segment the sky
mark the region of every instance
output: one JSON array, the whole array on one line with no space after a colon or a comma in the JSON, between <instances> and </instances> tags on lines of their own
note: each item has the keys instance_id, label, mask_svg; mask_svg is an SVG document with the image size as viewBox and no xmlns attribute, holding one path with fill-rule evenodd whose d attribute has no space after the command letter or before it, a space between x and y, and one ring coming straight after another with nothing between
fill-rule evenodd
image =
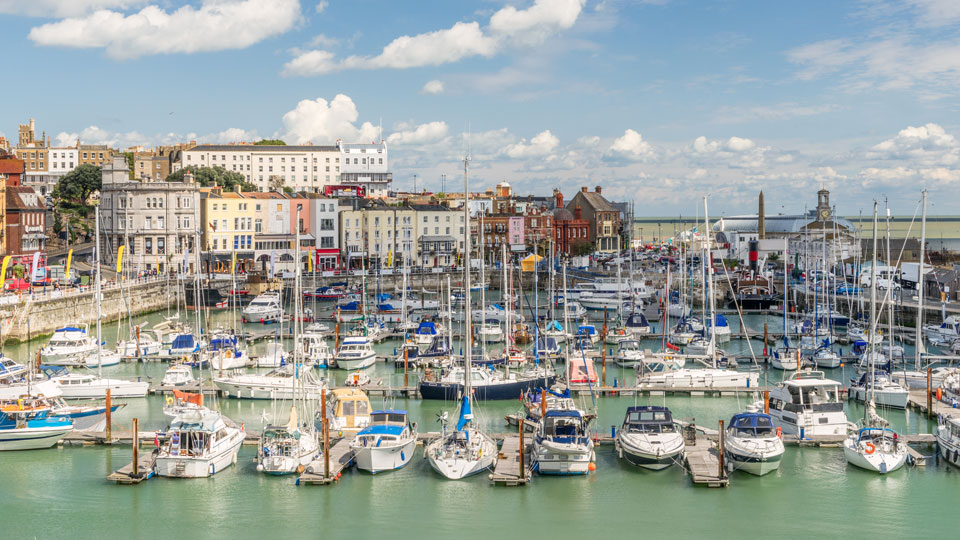
<instances>
[{"instance_id":1,"label":"sky","mask_svg":"<svg viewBox=\"0 0 960 540\"><path fill-rule=\"evenodd\" d=\"M470 188L476 191L506 180L520 193L548 194L560 187L568 199L582 186L601 186L608 199L633 201L638 215L690 215L702 211L702 197L708 196L711 217L755 211L758 191L764 190L767 213L796 213L816 205L816 190L826 186L840 214L870 212L874 199L888 200L895 214L914 214L923 188L929 190L929 214L960 214L960 152L957 89L960 85L960 0L872 0L780 2L721 0L507 0L402 2L373 0L0 0L0 33L6 45L4 107L0 108L0 133L15 140L18 125L32 116L56 144L105 143L120 147L189 141L226 143L278 137L289 143L369 142L382 137L387 141L396 189L425 188L462 190L463 156L470 155Z\"/></svg>"}]
</instances>

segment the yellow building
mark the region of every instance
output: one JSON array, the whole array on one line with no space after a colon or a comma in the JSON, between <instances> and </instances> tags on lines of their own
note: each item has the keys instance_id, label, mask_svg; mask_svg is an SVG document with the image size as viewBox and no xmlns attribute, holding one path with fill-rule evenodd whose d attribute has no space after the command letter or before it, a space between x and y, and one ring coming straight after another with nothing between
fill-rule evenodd
<instances>
[{"instance_id":1,"label":"yellow building","mask_svg":"<svg viewBox=\"0 0 960 540\"><path fill-rule=\"evenodd\" d=\"M106 145L98 145L80 144L78 140L77 149L79 164L89 164L101 167L112 163L112 160L114 151Z\"/></svg>"},{"instance_id":2,"label":"yellow building","mask_svg":"<svg viewBox=\"0 0 960 540\"><path fill-rule=\"evenodd\" d=\"M234 251L248 251L252 253L256 215L255 202L238 192L222 192L221 188L207 188L202 190L201 197L202 246L204 251L229 254Z\"/></svg>"}]
</instances>

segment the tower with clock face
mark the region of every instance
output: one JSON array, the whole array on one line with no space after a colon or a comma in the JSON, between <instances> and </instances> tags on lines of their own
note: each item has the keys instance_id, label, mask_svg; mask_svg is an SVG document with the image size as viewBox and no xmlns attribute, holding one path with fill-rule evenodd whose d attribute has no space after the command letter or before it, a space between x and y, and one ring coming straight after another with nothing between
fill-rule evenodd
<instances>
[{"instance_id":1,"label":"tower with clock face","mask_svg":"<svg viewBox=\"0 0 960 540\"><path fill-rule=\"evenodd\" d=\"M830 221L832 218L832 213L829 202L829 191L824 188L818 191L818 203L816 208L817 220L823 222Z\"/></svg>"}]
</instances>

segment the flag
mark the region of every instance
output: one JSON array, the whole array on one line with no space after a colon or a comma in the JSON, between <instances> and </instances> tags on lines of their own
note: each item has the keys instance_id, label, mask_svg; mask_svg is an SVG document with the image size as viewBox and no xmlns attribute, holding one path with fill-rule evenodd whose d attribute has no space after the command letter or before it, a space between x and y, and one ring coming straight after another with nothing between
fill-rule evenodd
<instances>
[{"instance_id":1,"label":"flag","mask_svg":"<svg viewBox=\"0 0 960 540\"><path fill-rule=\"evenodd\" d=\"M212 230L212 231L216 232L216 222L214 221L212 222L210 222L209 225Z\"/></svg>"},{"instance_id":2,"label":"flag","mask_svg":"<svg viewBox=\"0 0 960 540\"><path fill-rule=\"evenodd\" d=\"M387 258L387 262L386 266L389 267L393 266L392 265L392 261L393 257L392 249L389 249L388 252Z\"/></svg>"},{"instance_id":3,"label":"flag","mask_svg":"<svg viewBox=\"0 0 960 540\"><path fill-rule=\"evenodd\" d=\"M116 272L121 274L122 270L122 260L125 247L124 245L120 245L118 249L117 259Z\"/></svg>"},{"instance_id":4,"label":"flag","mask_svg":"<svg viewBox=\"0 0 960 540\"><path fill-rule=\"evenodd\" d=\"M39 277L38 273L39 267L39 262L40 252L38 251L33 254L31 273L31 282L36 281Z\"/></svg>"},{"instance_id":5,"label":"flag","mask_svg":"<svg viewBox=\"0 0 960 540\"><path fill-rule=\"evenodd\" d=\"M308 254L307 260L308 264L308 270L309 272L313 272L313 258L315 255L316 251L314 250L313 254Z\"/></svg>"},{"instance_id":6,"label":"flag","mask_svg":"<svg viewBox=\"0 0 960 540\"><path fill-rule=\"evenodd\" d=\"M68 255L65 268L65 278L69 283L70 275L70 270L72 259L73 249L68 250Z\"/></svg>"},{"instance_id":7,"label":"flag","mask_svg":"<svg viewBox=\"0 0 960 540\"><path fill-rule=\"evenodd\" d=\"M6 273L8 267L11 259L11 255L8 255L3 258L2 262L2 266L0 266L0 290L2 290L5 281Z\"/></svg>"}]
</instances>

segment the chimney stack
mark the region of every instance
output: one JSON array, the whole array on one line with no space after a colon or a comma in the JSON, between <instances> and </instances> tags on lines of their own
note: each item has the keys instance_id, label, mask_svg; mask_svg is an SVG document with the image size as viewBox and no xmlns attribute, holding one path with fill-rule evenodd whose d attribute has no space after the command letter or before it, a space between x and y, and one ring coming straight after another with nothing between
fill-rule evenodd
<instances>
[{"instance_id":1,"label":"chimney stack","mask_svg":"<svg viewBox=\"0 0 960 540\"><path fill-rule=\"evenodd\" d=\"M553 192L555 199L555 206L559 209L564 207L564 200L562 192L558 189L555 188Z\"/></svg>"},{"instance_id":2,"label":"chimney stack","mask_svg":"<svg viewBox=\"0 0 960 540\"><path fill-rule=\"evenodd\" d=\"M595 187L595 191L597 194L601 194L602 192L602 188L601 186L597 186Z\"/></svg>"},{"instance_id":3,"label":"chimney stack","mask_svg":"<svg viewBox=\"0 0 960 540\"><path fill-rule=\"evenodd\" d=\"M581 187L581 193L586 193L588 192L588 188L585 186Z\"/></svg>"}]
</instances>

